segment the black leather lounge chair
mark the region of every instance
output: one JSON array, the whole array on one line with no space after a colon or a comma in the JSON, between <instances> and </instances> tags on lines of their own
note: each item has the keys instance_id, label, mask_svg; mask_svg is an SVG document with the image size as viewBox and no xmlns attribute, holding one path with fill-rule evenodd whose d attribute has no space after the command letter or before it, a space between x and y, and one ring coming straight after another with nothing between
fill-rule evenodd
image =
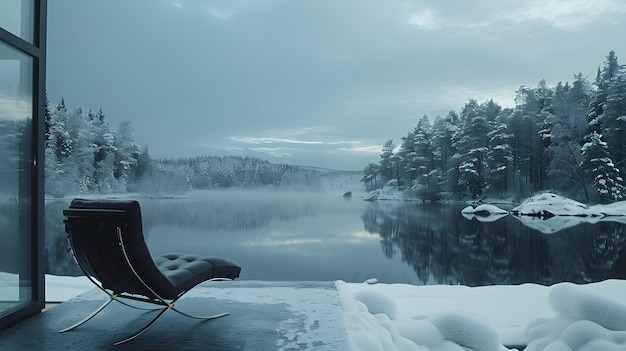
<instances>
[{"instance_id":1,"label":"black leather lounge chair","mask_svg":"<svg viewBox=\"0 0 626 351\"><path fill-rule=\"evenodd\" d=\"M144 240L140 207L138 201L124 200L90 200L74 199L68 209L64 210L66 232L77 263L84 273L96 286L109 295L109 299L93 313L81 321L59 332L65 332L73 329L88 321L114 300L130 307L141 308L119 299L135 300L157 305L157 307L140 309L161 310L146 326L130 336L115 343L117 345L134 339L153 325L166 311L170 309L189 317L201 319L211 319L221 317L229 313L224 313L207 317L198 317L183 312L174 307L175 302L193 287L205 281L214 280L231 280L239 277L241 268L226 259L188 255L171 254L152 259Z\"/></svg>"}]
</instances>

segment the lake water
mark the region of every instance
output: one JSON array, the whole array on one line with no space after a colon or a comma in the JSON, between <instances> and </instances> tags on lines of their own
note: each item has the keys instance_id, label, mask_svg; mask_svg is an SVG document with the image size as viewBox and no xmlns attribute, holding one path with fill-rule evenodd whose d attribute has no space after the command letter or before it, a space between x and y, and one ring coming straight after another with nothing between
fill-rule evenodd
<instances>
[{"instance_id":1,"label":"lake water","mask_svg":"<svg viewBox=\"0 0 626 351\"><path fill-rule=\"evenodd\" d=\"M460 212L465 205L383 201L369 203L356 196L350 200L344 199L341 193L296 193L235 190L194 192L180 199L158 199L140 198L146 241L153 255L177 252L226 257L243 266L241 279L278 280L343 280L357 283L373 277L386 283L488 285L532 282L547 285L564 281L580 283L604 280L610 278L626 279L626 225L617 223L580 224L546 235L523 224L511 215L488 223L465 219ZM64 233L62 210L69 205L69 200L48 200L46 204L46 271L51 274L76 275L81 274L71 257Z\"/></svg>"}]
</instances>

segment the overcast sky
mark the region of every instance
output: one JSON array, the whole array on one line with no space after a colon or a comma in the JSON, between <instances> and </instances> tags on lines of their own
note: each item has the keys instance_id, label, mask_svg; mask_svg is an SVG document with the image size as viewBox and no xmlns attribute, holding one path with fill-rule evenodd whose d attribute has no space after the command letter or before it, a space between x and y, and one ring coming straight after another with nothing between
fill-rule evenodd
<instances>
[{"instance_id":1,"label":"overcast sky","mask_svg":"<svg viewBox=\"0 0 626 351\"><path fill-rule=\"evenodd\" d=\"M481 102L492 98L503 106L513 106L515 92L520 85L535 87L542 78L551 86L560 81L572 81L573 75L580 72L592 81L610 50L615 50L621 64L626 63L626 2L621 0L488 0L484 1L448 0L401 1L397 0L221 0L49 0L47 89L52 104L64 97L69 108L103 109L113 130L122 120L130 120L139 146L147 146L153 158L235 154L255 156L275 162L343 169L361 169L369 161L378 161L382 144L391 137L396 143L414 127L421 116L445 116L449 110L459 110L470 97Z\"/></svg>"}]
</instances>

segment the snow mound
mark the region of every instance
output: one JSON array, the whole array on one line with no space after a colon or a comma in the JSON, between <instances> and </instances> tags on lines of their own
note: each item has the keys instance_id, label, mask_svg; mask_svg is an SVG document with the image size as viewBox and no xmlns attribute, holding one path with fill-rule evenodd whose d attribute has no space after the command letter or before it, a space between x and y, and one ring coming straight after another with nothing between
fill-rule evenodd
<instances>
[{"instance_id":1,"label":"snow mound","mask_svg":"<svg viewBox=\"0 0 626 351\"><path fill-rule=\"evenodd\" d=\"M594 214L588 206L574 200L558 195L551 193L543 193L531 197L527 199L518 206L512 209L512 213L516 215L520 215L544 217L549 217L557 215L574 216L590 216Z\"/></svg>"},{"instance_id":2,"label":"snow mound","mask_svg":"<svg viewBox=\"0 0 626 351\"><path fill-rule=\"evenodd\" d=\"M375 291L364 290L354 294L354 299L361 302L366 306L369 313L374 314L383 314L387 315L389 319L395 319L398 308L394 300L387 296Z\"/></svg>"},{"instance_id":3,"label":"snow mound","mask_svg":"<svg viewBox=\"0 0 626 351\"><path fill-rule=\"evenodd\" d=\"M549 297L549 304L557 314L553 318L534 321L528 324L528 336L529 342L526 351L583 351L602 350L606 351L619 350L626 350L626 305L606 297L583 292L579 286L569 283L562 283L552 286Z\"/></svg>"},{"instance_id":4,"label":"snow mound","mask_svg":"<svg viewBox=\"0 0 626 351\"><path fill-rule=\"evenodd\" d=\"M626 224L626 201L622 201L607 205L600 205L588 206L571 199L566 198L552 193L544 193L532 197L526 200L521 204L513 209L511 213L525 225L546 234L550 234L571 227L584 223L596 223L602 221L608 221L622 223Z\"/></svg>"},{"instance_id":5,"label":"snow mound","mask_svg":"<svg viewBox=\"0 0 626 351\"><path fill-rule=\"evenodd\" d=\"M617 301L605 297L597 296L583 292L575 284L569 283L562 283L552 287L549 297L549 303L552 309L558 313L561 313L575 319L591 321L609 329L622 331L626 331L626 306Z\"/></svg>"},{"instance_id":6,"label":"snow mound","mask_svg":"<svg viewBox=\"0 0 626 351\"><path fill-rule=\"evenodd\" d=\"M498 351L502 349L497 332L494 329L483 322L477 317L465 312L454 312L437 315L429 319L441 332L446 339L466 348L483 351Z\"/></svg>"},{"instance_id":7,"label":"snow mound","mask_svg":"<svg viewBox=\"0 0 626 351\"><path fill-rule=\"evenodd\" d=\"M375 285L368 285L364 284L362 289L354 293L348 284L342 281L337 281L336 285L344 313L344 320L353 350L372 351L483 351L495 351L508 350L500 343L497 331L485 323L478 317L466 312L449 312L436 314L430 317L421 315L412 316L402 315L399 311L397 305L392 298L374 290Z\"/></svg>"}]
</instances>

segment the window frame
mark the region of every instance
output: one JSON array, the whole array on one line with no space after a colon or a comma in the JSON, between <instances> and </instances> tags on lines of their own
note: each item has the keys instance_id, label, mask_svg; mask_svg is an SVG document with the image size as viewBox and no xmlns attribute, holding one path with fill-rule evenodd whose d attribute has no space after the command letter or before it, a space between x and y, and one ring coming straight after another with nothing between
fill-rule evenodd
<instances>
[{"instance_id":1,"label":"window frame","mask_svg":"<svg viewBox=\"0 0 626 351\"><path fill-rule=\"evenodd\" d=\"M28 249L31 256L30 275L32 282L31 288L32 297L29 301L19 305L12 311L0 317L0 329L3 329L27 317L40 312L45 306L45 277L43 256L44 252L44 143L45 125L44 121L46 97L45 95L46 55L47 5L47 0L35 0L34 7L34 33L33 44L0 27L0 41L32 57L33 61L32 73L33 101L31 141L31 182L30 187L32 196L31 203L30 244Z\"/></svg>"}]
</instances>

